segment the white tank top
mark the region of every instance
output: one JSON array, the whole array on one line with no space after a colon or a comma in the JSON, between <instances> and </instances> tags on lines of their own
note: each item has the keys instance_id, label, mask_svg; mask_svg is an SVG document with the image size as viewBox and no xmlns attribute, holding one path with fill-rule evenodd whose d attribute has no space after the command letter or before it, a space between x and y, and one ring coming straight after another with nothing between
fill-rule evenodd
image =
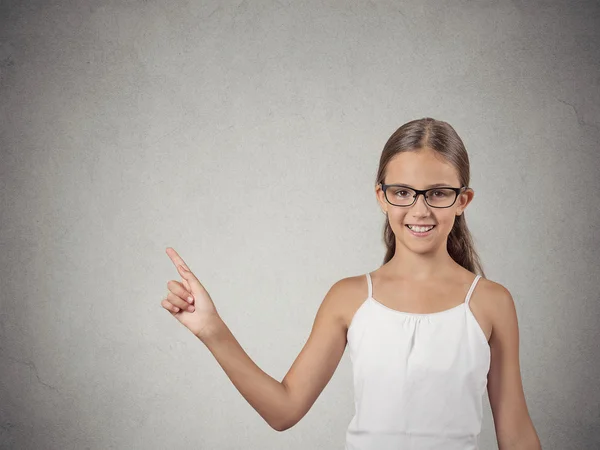
<instances>
[{"instance_id":1,"label":"white tank top","mask_svg":"<svg viewBox=\"0 0 600 450\"><path fill-rule=\"evenodd\" d=\"M408 313L389 308L373 298L371 277L367 272L368 296L352 318L347 334L348 345L353 371L355 413L346 432L346 450L477 450L482 418L482 397L487 385L487 376L490 365L490 349L484 333L469 307L470 297L481 275L475 277L463 303L447 310L428 314Z\"/></svg>"}]
</instances>

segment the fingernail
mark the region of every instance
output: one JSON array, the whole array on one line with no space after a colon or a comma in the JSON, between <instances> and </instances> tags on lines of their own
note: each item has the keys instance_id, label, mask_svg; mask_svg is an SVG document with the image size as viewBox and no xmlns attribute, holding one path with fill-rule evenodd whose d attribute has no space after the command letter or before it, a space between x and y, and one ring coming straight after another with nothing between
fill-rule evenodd
<instances>
[{"instance_id":1,"label":"fingernail","mask_svg":"<svg viewBox=\"0 0 600 450\"><path fill-rule=\"evenodd\" d=\"M179 311L179 308L178 307L174 307L174 311L177 312Z\"/></svg>"},{"instance_id":2,"label":"fingernail","mask_svg":"<svg viewBox=\"0 0 600 450\"><path fill-rule=\"evenodd\" d=\"M193 312L194 311L194 307L195 306L191 305L186 309L190 312Z\"/></svg>"},{"instance_id":3,"label":"fingernail","mask_svg":"<svg viewBox=\"0 0 600 450\"><path fill-rule=\"evenodd\" d=\"M193 299L190 295L187 299L189 303L192 303L193 301Z\"/></svg>"}]
</instances>

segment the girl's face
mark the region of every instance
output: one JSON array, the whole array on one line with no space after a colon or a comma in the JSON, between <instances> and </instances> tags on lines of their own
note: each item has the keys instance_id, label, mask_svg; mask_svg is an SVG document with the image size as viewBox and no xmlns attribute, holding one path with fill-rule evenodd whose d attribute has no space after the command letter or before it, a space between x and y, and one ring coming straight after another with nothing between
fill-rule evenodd
<instances>
[{"instance_id":1,"label":"girl's face","mask_svg":"<svg viewBox=\"0 0 600 450\"><path fill-rule=\"evenodd\" d=\"M377 185L376 190L377 199L383 211L387 213L390 225L396 237L397 244L401 244L418 252L438 247L445 242L454 224L456 216L461 214L475 194L472 189L466 189L461 192L453 205L446 208L435 208L428 205L421 194L412 206L395 206L386 201L381 185ZM395 156L388 164L384 184L400 184L417 189L426 189L441 182L445 186L457 188L461 187L456 169L441 156L429 148L425 148L415 152L411 151L401 153ZM408 229L408 225L434 225L433 229L424 237L416 236ZM391 200L391 187L388 195Z\"/></svg>"}]
</instances>

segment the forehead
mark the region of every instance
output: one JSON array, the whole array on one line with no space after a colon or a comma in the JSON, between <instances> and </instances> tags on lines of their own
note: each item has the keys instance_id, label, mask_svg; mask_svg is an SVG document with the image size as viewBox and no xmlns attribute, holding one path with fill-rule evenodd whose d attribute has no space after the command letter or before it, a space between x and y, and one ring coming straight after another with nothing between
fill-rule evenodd
<instances>
[{"instance_id":1,"label":"forehead","mask_svg":"<svg viewBox=\"0 0 600 450\"><path fill-rule=\"evenodd\" d=\"M458 172L454 166L453 166L440 155L432 150L426 149L415 151L409 151L400 153L391 159L386 168L385 184L406 184L417 188L421 188L439 183L441 183L451 186L457 186L459 182Z\"/></svg>"}]
</instances>

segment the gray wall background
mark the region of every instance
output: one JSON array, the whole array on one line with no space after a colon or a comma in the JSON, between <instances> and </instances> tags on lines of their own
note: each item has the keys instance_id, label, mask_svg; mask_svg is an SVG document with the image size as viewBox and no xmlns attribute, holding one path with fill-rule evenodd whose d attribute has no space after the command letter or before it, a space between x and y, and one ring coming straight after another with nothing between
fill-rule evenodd
<instances>
[{"instance_id":1,"label":"gray wall background","mask_svg":"<svg viewBox=\"0 0 600 450\"><path fill-rule=\"evenodd\" d=\"M205 346L160 306L168 280L179 278L164 249L174 246L207 288L220 312L246 351L263 370L281 381L307 339L318 305L333 282L379 268L384 255L381 214L374 195L375 174L383 145L394 130L407 121L426 116L448 121L462 137L470 154L474 199L465 213L488 277L508 287L515 300L520 324L522 376L529 410L545 449L591 449L600 446L599 286L600 72L600 8L597 2L521 1L366 1L362 2L272 1L0 1L0 144L1 148L0 447L10 449L341 449L353 410L351 365L347 354L313 408L297 426L283 433L274 432L240 395ZM497 448L492 419L486 396L481 449Z\"/></svg>"}]
</instances>

